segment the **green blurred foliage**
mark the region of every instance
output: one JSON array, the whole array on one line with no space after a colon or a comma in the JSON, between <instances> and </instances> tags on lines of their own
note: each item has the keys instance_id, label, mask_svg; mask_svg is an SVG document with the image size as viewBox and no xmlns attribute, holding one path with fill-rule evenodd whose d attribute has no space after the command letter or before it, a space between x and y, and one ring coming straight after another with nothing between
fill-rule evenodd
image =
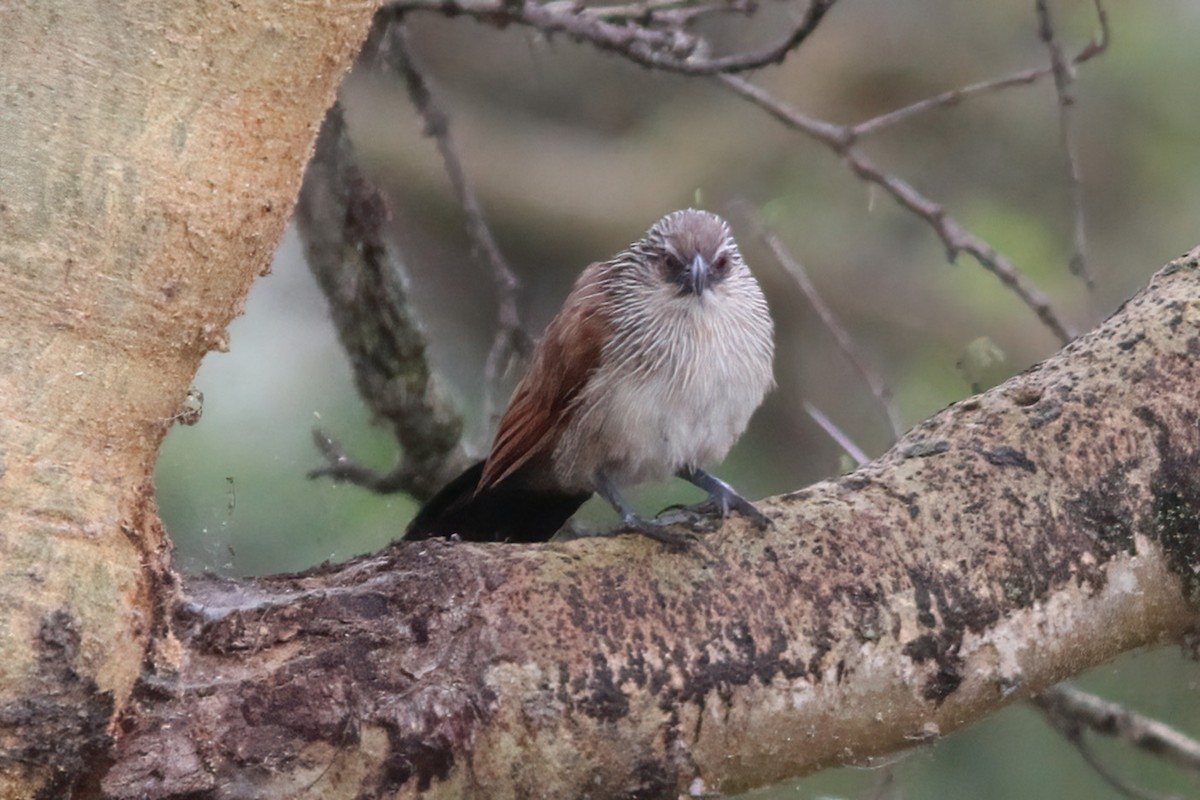
<instances>
[{"instance_id":1,"label":"green blurred foliage","mask_svg":"<svg viewBox=\"0 0 1200 800\"><path fill-rule=\"evenodd\" d=\"M321 322L325 303L298 258L299 247L290 235L280 250L279 260L293 264L254 285L243 316L230 325L231 353L207 356L194 383L206 388L202 419L195 427L175 427L160 450L157 472L157 492L161 513L176 546L177 563L183 571L246 575L298 570L327 559L338 560L380 548L397 536L415 504L406 496L372 497L357 488L304 479L307 471L320 463L309 432L317 424L333 433L365 463L387 469L397 455L396 444L371 426L369 416L355 393L351 374L327 320ZM312 370L328 370L323 377Z\"/></svg>"},{"instance_id":2,"label":"green blurred foliage","mask_svg":"<svg viewBox=\"0 0 1200 800\"><path fill-rule=\"evenodd\" d=\"M505 253L522 279L521 312L533 331L546 324L582 266L615 253L664 212L697 201L728 215L769 299L778 328L777 387L720 473L753 497L785 491L842 472L844 455L800 408L809 400L872 456L886 450L893 437L877 404L789 279L732 206L749 201L785 242L893 390L907 425L970 393L970 382L999 382L996 364L974 378L958 367L971 342L985 340L1007 355L1003 370L1014 373L1053 352L1058 344L1027 309L966 255L951 266L930 228L851 175L836 157L706 81L652 73L567 41L456 20L413 18L415 44L439 90L462 155ZM1110 51L1078 71L1075 138L1085 182L1094 293L1069 274L1071 211L1053 92L1048 82L980 98L910 120L864 142L871 159L904 177L1015 262L1081 331L1095 325L1170 258L1197 244L1200 201L1200 105L1195 90L1200 3L1170 0L1110 7L1114 35ZM319 294L290 235L230 330L231 353L209 355L195 380L207 399L201 423L169 434L158 464L158 497L182 569L242 575L288 571L373 550L400 535L414 504L304 477L319 461L309 430L319 423L362 462L387 470L397 459L396 446L360 403ZM815 37L780 68L758 72L753 79L807 113L841 122L862 120L949 88L1046 63L1031 5L842 0ZM437 154L399 87L360 75L351 79L344 92L356 143L392 196L394 246L432 340L434 362L462 402L477 453L487 445L479 414L483 364L495 315L489 281L475 260ZM1031 710L1018 706L895 762L895 788L903 797L1056 800L1117 798ZM1199 670L1170 650L1128 656L1081 679L1084 686L1200 733ZM843 768L751 795L756 798L867 797L882 778L879 769ZM1197 797L1196 785L1125 749L1101 747L1117 768L1153 788ZM792 11L774 3L715 37L729 50L772 35ZM1090 1L1052 3L1069 51L1081 45L1095 30ZM646 510L696 498L695 490L673 483L640 490L636 504ZM583 514L586 524L610 524L612 512L594 503Z\"/></svg>"}]
</instances>

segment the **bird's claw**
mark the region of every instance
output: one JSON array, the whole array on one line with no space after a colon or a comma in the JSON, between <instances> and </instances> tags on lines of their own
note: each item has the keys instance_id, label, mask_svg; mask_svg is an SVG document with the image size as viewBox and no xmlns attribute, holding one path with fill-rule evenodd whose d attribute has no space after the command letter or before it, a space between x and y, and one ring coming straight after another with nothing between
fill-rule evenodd
<instances>
[{"instance_id":1,"label":"bird's claw","mask_svg":"<svg viewBox=\"0 0 1200 800\"><path fill-rule=\"evenodd\" d=\"M706 502L690 505L675 505L666 507L656 515L655 521L661 525L685 525L694 530L709 532L718 528L723 517L715 504Z\"/></svg>"},{"instance_id":2,"label":"bird's claw","mask_svg":"<svg viewBox=\"0 0 1200 800\"><path fill-rule=\"evenodd\" d=\"M713 494L700 503L689 505L678 504L666 507L657 515L656 520L664 524L688 524L694 526L714 520L723 520L733 511L745 517L761 530L774 526L772 520L760 511L753 504L736 494Z\"/></svg>"},{"instance_id":3,"label":"bird's claw","mask_svg":"<svg viewBox=\"0 0 1200 800\"><path fill-rule=\"evenodd\" d=\"M626 531L635 532L643 535L676 549L684 549L697 542L698 538L694 532L673 530L669 527L674 523L664 519L647 520L634 516L622 520L622 527L618 532Z\"/></svg>"},{"instance_id":4,"label":"bird's claw","mask_svg":"<svg viewBox=\"0 0 1200 800\"><path fill-rule=\"evenodd\" d=\"M765 530L774 526L772 519L762 512L753 504L740 497L736 497L736 502L731 506L732 510L736 511L755 525L759 530Z\"/></svg>"}]
</instances>

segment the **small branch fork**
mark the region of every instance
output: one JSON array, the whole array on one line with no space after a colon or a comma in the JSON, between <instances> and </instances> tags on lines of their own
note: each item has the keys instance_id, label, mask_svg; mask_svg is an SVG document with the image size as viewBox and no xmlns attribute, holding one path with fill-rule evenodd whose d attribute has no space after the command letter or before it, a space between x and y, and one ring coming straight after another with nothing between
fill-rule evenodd
<instances>
[{"instance_id":1,"label":"small branch fork","mask_svg":"<svg viewBox=\"0 0 1200 800\"><path fill-rule=\"evenodd\" d=\"M1054 73L1054 66L1019 71L996 79L971 84L944 92L851 126L851 138L855 140L867 137L919 114L936 109L952 107L978 95L1036 83ZM1105 52L1109 44L1110 36L1107 13L1100 0L1094 0L1099 28L1098 34L1070 59L1070 69L1082 65Z\"/></svg>"},{"instance_id":2,"label":"small branch fork","mask_svg":"<svg viewBox=\"0 0 1200 800\"><path fill-rule=\"evenodd\" d=\"M1129 797L1141 800L1180 800L1172 796L1159 794L1136 785L1114 772L1095 755L1084 735L1088 730L1119 739L1125 743L1179 767L1200 782L1200 743L1167 725L1129 710L1123 706L1100 698L1065 684L1060 684L1041 693L1032 701L1055 729L1077 748L1080 754L1102 779Z\"/></svg>"},{"instance_id":3,"label":"small branch fork","mask_svg":"<svg viewBox=\"0 0 1200 800\"><path fill-rule=\"evenodd\" d=\"M799 20L777 42L759 50L713 58L706 57L707 42L685 30L698 17L715 14L751 15L758 6L753 0L711 0L704 2L649 0L645 3L605 6L589 6L570 0L540 3L535 0L402 0L390 5L391 10L435 12L450 17L463 15L475 17L499 27L515 24L531 27L545 34L561 33L573 39L622 56L645 67L688 75L734 74L780 63L815 31L836 0L812 0Z\"/></svg>"},{"instance_id":4,"label":"small branch fork","mask_svg":"<svg viewBox=\"0 0 1200 800\"><path fill-rule=\"evenodd\" d=\"M1074 102L1070 92L1071 65L1082 64L1107 50L1109 39L1108 17L1101 0L1094 1L1100 32L1068 62L1055 35L1044 0L1037 0L1040 36L1052 53L1050 67L1024 71L991 81L973 84L943 93L855 125L838 125L809 117L774 98L770 93L742 78L726 74L716 76L723 85L785 124L832 149L859 178L883 188L901 205L928 223L946 246L948 260L954 262L960 252L966 252L1020 298L1063 344L1073 339L1077 333L1061 319L1046 296L1024 276L1012 262L947 214L944 207L921 194L909 183L877 167L855 147L859 139L926 111L959 103L969 97L1010 87L1031 84L1054 74L1060 110L1061 134L1070 174L1075 223L1074 236L1075 252L1071 260L1071 270L1093 285L1086 263L1086 234L1080 171L1071 145L1069 108Z\"/></svg>"},{"instance_id":5,"label":"small branch fork","mask_svg":"<svg viewBox=\"0 0 1200 800\"><path fill-rule=\"evenodd\" d=\"M1064 344L1077 335L1058 315L1047 296L1027 279L1012 262L992 248L986 241L971 233L946 212L944 207L925 196L904 180L879 168L855 147L852 126L839 126L809 117L785 104L760 87L736 76L722 75L717 78L725 87L754 104L789 127L826 145L838 155L855 174L865 181L881 187L901 205L925 221L935 232L946 247L948 260L955 261L959 253L966 252L996 277L1028 306L1043 324Z\"/></svg>"}]
</instances>

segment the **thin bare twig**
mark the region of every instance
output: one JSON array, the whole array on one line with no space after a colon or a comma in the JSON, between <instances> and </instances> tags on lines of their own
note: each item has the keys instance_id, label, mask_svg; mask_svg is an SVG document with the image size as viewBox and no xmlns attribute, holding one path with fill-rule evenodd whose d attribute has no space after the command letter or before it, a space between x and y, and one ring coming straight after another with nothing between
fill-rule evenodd
<instances>
[{"instance_id":1,"label":"thin bare twig","mask_svg":"<svg viewBox=\"0 0 1200 800\"><path fill-rule=\"evenodd\" d=\"M576 40L586 42L600 49L620 54L642 66L689 75L731 74L753 70L779 63L813 33L837 0L811 0L800 20L777 42L761 50L713 58L702 57L706 42L685 30L677 23L689 21L700 13L746 13L746 5L737 3L710 3L685 12L664 28L626 23L630 18L618 16L618 22L613 22L576 4L542 4L534 0L399 0L388 7L398 12L411 11L436 12L446 16L469 15L498 25L517 24L533 27L545 34L562 33Z\"/></svg>"},{"instance_id":2,"label":"thin bare twig","mask_svg":"<svg viewBox=\"0 0 1200 800\"><path fill-rule=\"evenodd\" d=\"M1094 289L1094 282L1087 265L1086 248L1086 230L1082 179L1072 133L1073 106L1075 102L1072 90L1074 78L1073 71L1056 36L1050 14L1048 0L1036 0L1039 36L1049 52L1058 102L1061 143L1067 167L1073 214L1073 252L1069 262L1070 271L1084 280L1089 289Z\"/></svg>"},{"instance_id":3,"label":"thin bare twig","mask_svg":"<svg viewBox=\"0 0 1200 800\"><path fill-rule=\"evenodd\" d=\"M894 402L893 392L878 373L869 364L865 356L817 290L803 266L790 252L775 233L768 228L748 204L741 203L742 210L756 232L772 252L776 259L795 281L824 325L832 334L838 346L867 385L879 403L895 437L899 438L903 433L904 429Z\"/></svg>"},{"instance_id":4,"label":"thin bare twig","mask_svg":"<svg viewBox=\"0 0 1200 800\"><path fill-rule=\"evenodd\" d=\"M543 8L557 14L575 14L608 22L639 26L645 30L663 32L683 29L701 17L710 15L733 14L750 16L758 9L755 0L730 0L726 2L694 2L690 0L647 0L625 4L603 5L583 5L577 0L553 0L543 4Z\"/></svg>"},{"instance_id":5,"label":"thin bare twig","mask_svg":"<svg viewBox=\"0 0 1200 800\"><path fill-rule=\"evenodd\" d=\"M787 55L805 41L816 29L826 14L833 6L836 0L811 0L800 21L776 44L759 51L704 60L694 59L679 63L677 71L694 75L732 74L758 69L769 65L781 63Z\"/></svg>"},{"instance_id":6,"label":"thin bare twig","mask_svg":"<svg viewBox=\"0 0 1200 800\"><path fill-rule=\"evenodd\" d=\"M1057 714L1098 733L1117 738L1137 748L1161 758L1189 772L1194 776L1200 777L1200 742L1159 721L1130 710L1122 705L1101 698L1065 684L1059 684L1040 693L1033 701L1045 712Z\"/></svg>"},{"instance_id":7,"label":"thin bare twig","mask_svg":"<svg viewBox=\"0 0 1200 800\"><path fill-rule=\"evenodd\" d=\"M647 0L619 5L591 5L583 6L576 0L554 0L544 3L544 7L556 13L575 13L611 21L616 20L628 20L653 25L672 22L680 19L676 14L716 13L728 11L730 7L726 4L697 4L688 0Z\"/></svg>"},{"instance_id":8,"label":"thin bare twig","mask_svg":"<svg viewBox=\"0 0 1200 800\"><path fill-rule=\"evenodd\" d=\"M476 191L465 171L451 136L448 118L437 103L428 80L415 60L407 40L407 32L399 16L394 15L380 55L383 62L403 76L412 102L425 121L425 134L434 138L457 199L466 216L467 228L477 255L489 269L497 296L497 328L485 364L484 387L484 419L489 435L498 420L498 389L505 369L514 355L523 359L532 351L532 340L521 324L516 299L519 282L504 257L487 223Z\"/></svg>"},{"instance_id":9,"label":"thin bare twig","mask_svg":"<svg viewBox=\"0 0 1200 800\"><path fill-rule=\"evenodd\" d=\"M850 129L854 139L862 138L932 109L954 106L976 95L1018 86L1029 85L1053 74L1053 67L1041 67L1021 71L996 79L974 83L947 91L853 125ZM1099 33L1070 60L1072 67L1081 65L1107 50L1109 41L1109 30L1107 13L1101 0L1094 0L1099 26Z\"/></svg>"},{"instance_id":10,"label":"thin bare twig","mask_svg":"<svg viewBox=\"0 0 1200 800\"><path fill-rule=\"evenodd\" d=\"M875 782L862 796L861 800L902 800L903 794L896 772L896 768L894 764L879 769Z\"/></svg>"},{"instance_id":11,"label":"thin bare twig","mask_svg":"<svg viewBox=\"0 0 1200 800\"><path fill-rule=\"evenodd\" d=\"M850 129L855 139L865 137L932 109L955 106L976 95L1012 87L1032 84L1051 74L1051 69L1047 67L1026 70L996 79L974 83L946 91L853 125Z\"/></svg>"},{"instance_id":12,"label":"thin bare twig","mask_svg":"<svg viewBox=\"0 0 1200 800\"><path fill-rule=\"evenodd\" d=\"M1087 708L1097 701L1109 705L1115 705L1062 685L1052 688L1031 700L1041 710L1048 724L1072 745L1092 770L1104 781L1119 792L1132 800L1182 800L1175 795L1164 795L1133 783L1113 770L1097 756L1085 734L1090 725ZM1076 701L1069 698L1071 693L1077 693L1084 698L1084 711L1074 705ZM1066 694L1059 695L1060 690L1065 690Z\"/></svg>"},{"instance_id":13,"label":"thin bare twig","mask_svg":"<svg viewBox=\"0 0 1200 800\"><path fill-rule=\"evenodd\" d=\"M1179 795L1166 795L1138 785L1119 774L1099 758L1081 731L1077 730L1072 733L1060 730L1060 732L1076 750L1092 770L1106 783L1122 794L1134 800L1184 800Z\"/></svg>"},{"instance_id":14,"label":"thin bare twig","mask_svg":"<svg viewBox=\"0 0 1200 800\"><path fill-rule=\"evenodd\" d=\"M862 450L821 411L809 402L805 401L803 407L810 417L860 466L867 463L870 459Z\"/></svg>"},{"instance_id":15,"label":"thin bare twig","mask_svg":"<svg viewBox=\"0 0 1200 800\"><path fill-rule=\"evenodd\" d=\"M939 236L947 250L947 258L953 263L960 252L966 252L1010 289L1061 342L1065 343L1074 338L1075 332L1060 319L1046 295L1026 278L1012 262L992 248L988 243L966 230L940 205L921 194L912 186L895 175L883 171L854 147L853 129L848 126L840 126L811 118L783 103L765 90L737 76L720 74L716 79L732 91L753 103L786 125L828 146L861 178L884 189L900 204L927 222Z\"/></svg>"}]
</instances>

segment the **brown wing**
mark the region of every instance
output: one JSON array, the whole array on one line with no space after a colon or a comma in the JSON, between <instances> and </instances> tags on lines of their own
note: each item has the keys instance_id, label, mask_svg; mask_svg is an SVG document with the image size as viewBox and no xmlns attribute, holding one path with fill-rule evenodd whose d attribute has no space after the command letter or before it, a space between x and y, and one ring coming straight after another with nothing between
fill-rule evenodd
<instances>
[{"instance_id":1,"label":"brown wing","mask_svg":"<svg viewBox=\"0 0 1200 800\"><path fill-rule=\"evenodd\" d=\"M477 492L501 482L537 455L550 452L573 413L575 400L598 365L604 344L609 335L609 320L604 312L603 289L600 281L605 264L593 264L582 273L558 314L550 322L532 357L530 369L518 385L501 421L492 449L486 461Z\"/></svg>"}]
</instances>

